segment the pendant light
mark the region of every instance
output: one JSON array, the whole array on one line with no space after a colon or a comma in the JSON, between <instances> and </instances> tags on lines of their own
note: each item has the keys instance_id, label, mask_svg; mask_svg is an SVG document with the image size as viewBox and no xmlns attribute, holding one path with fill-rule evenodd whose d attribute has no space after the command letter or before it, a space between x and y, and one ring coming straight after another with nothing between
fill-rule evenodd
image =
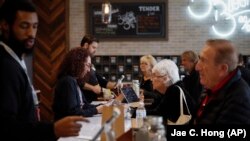
<instances>
[{"instance_id":1,"label":"pendant light","mask_svg":"<svg viewBox=\"0 0 250 141\"><path fill-rule=\"evenodd\" d=\"M105 0L103 4L102 2L102 22L106 24L107 24L111 23L112 13L112 7L110 3L111 2L109 2L106 0Z\"/></svg>"}]
</instances>

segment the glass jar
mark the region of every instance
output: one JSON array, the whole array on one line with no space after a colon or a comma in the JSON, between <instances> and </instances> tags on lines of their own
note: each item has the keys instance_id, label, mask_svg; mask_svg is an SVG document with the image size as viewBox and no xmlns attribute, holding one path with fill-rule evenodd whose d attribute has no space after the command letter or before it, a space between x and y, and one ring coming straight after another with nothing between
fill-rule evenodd
<instances>
[{"instance_id":1,"label":"glass jar","mask_svg":"<svg viewBox=\"0 0 250 141\"><path fill-rule=\"evenodd\" d=\"M147 119L148 129L148 133L149 141L167 141L166 137L165 128L163 124L163 118L160 116L148 116Z\"/></svg>"},{"instance_id":2,"label":"glass jar","mask_svg":"<svg viewBox=\"0 0 250 141\"><path fill-rule=\"evenodd\" d=\"M135 135L135 141L167 141L166 135L165 128L163 124L163 118L160 116L147 116L147 118L145 119L142 127L138 129L138 130Z\"/></svg>"}]
</instances>

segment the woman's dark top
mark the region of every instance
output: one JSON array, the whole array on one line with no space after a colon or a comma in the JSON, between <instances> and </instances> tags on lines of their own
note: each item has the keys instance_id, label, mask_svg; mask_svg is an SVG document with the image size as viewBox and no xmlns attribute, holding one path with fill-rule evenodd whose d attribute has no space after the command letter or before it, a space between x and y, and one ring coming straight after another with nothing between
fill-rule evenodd
<instances>
[{"instance_id":1,"label":"woman's dark top","mask_svg":"<svg viewBox=\"0 0 250 141\"><path fill-rule=\"evenodd\" d=\"M141 79L140 77L140 88L146 91L150 91L149 92L153 91L153 87L151 79L144 80L143 76Z\"/></svg>"},{"instance_id":2,"label":"woman's dark top","mask_svg":"<svg viewBox=\"0 0 250 141\"><path fill-rule=\"evenodd\" d=\"M53 109L54 113L54 119L57 120L66 116L71 115L80 115L88 117L93 116L93 115L98 113L95 105L88 103L83 93L80 93L79 94L78 85L76 79L70 76L64 76L59 79L56 85L54 97ZM81 104L80 98L80 94L82 94L82 99L83 105L81 108L80 102Z\"/></svg>"},{"instance_id":3,"label":"woman's dark top","mask_svg":"<svg viewBox=\"0 0 250 141\"><path fill-rule=\"evenodd\" d=\"M184 93L187 103L190 112L193 116L195 113L195 103L191 96L188 93L184 88L182 82L183 81L178 81L178 82L168 87L165 93L162 97L158 103L159 103L156 108L152 109L146 109L147 111L147 115L156 115L163 116L164 121L170 120L174 122L176 122L180 115L180 91L178 87L177 86L181 87ZM184 111L185 114L188 114L186 106L185 106ZM184 100L183 102L183 105L185 105Z\"/></svg>"},{"instance_id":4,"label":"woman's dark top","mask_svg":"<svg viewBox=\"0 0 250 141\"><path fill-rule=\"evenodd\" d=\"M153 103L149 105L146 105L147 108L153 108L157 105L156 104L158 105L159 104L154 101L159 101L161 98L161 94L160 94L156 91L153 90L153 87L151 79L144 80L143 76L142 78L141 76L140 83L140 89L143 89L144 99L147 104L147 100L149 103Z\"/></svg>"}]
</instances>

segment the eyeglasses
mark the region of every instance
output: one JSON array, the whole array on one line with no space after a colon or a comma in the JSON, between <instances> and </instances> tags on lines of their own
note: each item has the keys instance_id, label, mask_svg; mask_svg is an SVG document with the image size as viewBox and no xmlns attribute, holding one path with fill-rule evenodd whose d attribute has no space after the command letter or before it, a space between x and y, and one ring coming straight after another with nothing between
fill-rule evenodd
<instances>
[{"instance_id":1,"label":"eyeglasses","mask_svg":"<svg viewBox=\"0 0 250 141\"><path fill-rule=\"evenodd\" d=\"M162 75L157 75L153 74L152 77L153 78L159 78L164 77L168 74Z\"/></svg>"},{"instance_id":2,"label":"eyeglasses","mask_svg":"<svg viewBox=\"0 0 250 141\"><path fill-rule=\"evenodd\" d=\"M85 65L87 68L91 68L91 64L85 63Z\"/></svg>"}]
</instances>

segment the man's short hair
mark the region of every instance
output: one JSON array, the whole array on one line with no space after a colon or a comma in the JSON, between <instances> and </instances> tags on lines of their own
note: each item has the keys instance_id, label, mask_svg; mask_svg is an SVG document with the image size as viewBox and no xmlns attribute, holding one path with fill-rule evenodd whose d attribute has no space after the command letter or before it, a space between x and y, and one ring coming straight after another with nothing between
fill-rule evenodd
<instances>
[{"instance_id":1,"label":"man's short hair","mask_svg":"<svg viewBox=\"0 0 250 141\"><path fill-rule=\"evenodd\" d=\"M16 1L10 0L5 0L5 1L1 7L0 10L0 20L5 20L8 24L12 25L14 22L15 21L17 12L20 11L36 12L36 8L34 4L29 0L14 0Z\"/></svg>"},{"instance_id":2,"label":"man's short hair","mask_svg":"<svg viewBox=\"0 0 250 141\"><path fill-rule=\"evenodd\" d=\"M238 62L238 54L237 50L230 40L222 39L210 39L206 41L206 45L215 49L215 57L214 59L215 63L219 64L223 64L224 63L228 65L228 71L230 72L234 70L237 66Z\"/></svg>"},{"instance_id":3,"label":"man's short hair","mask_svg":"<svg viewBox=\"0 0 250 141\"><path fill-rule=\"evenodd\" d=\"M184 51L181 56L182 57L188 58L191 62L196 63L197 63L199 58L197 54L193 51L191 50L186 50L188 51Z\"/></svg>"},{"instance_id":4,"label":"man's short hair","mask_svg":"<svg viewBox=\"0 0 250 141\"><path fill-rule=\"evenodd\" d=\"M86 35L82 38L81 43L81 44L79 45L84 46L85 43L91 44L91 43L95 42L99 43L99 40L93 36L91 35Z\"/></svg>"}]
</instances>

